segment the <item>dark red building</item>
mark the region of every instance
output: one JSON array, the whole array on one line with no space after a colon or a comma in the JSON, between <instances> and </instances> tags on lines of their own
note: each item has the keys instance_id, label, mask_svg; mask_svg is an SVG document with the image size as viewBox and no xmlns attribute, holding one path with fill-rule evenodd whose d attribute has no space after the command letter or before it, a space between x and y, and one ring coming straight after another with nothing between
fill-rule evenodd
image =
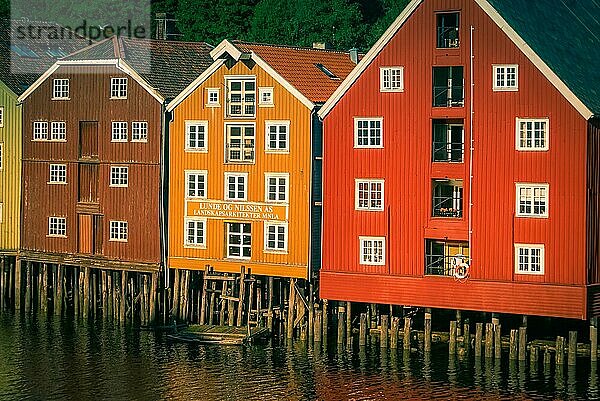
<instances>
[{"instance_id":1,"label":"dark red building","mask_svg":"<svg viewBox=\"0 0 600 401\"><path fill-rule=\"evenodd\" d=\"M212 47L204 43L191 43L113 38L103 41L59 61L20 97L23 104L23 203L22 258L26 260L94 267L157 270L161 260L161 165L165 125L163 116L166 103L187 86L212 63L209 53Z\"/></svg>"},{"instance_id":2,"label":"dark red building","mask_svg":"<svg viewBox=\"0 0 600 401\"><path fill-rule=\"evenodd\" d=\"M598 119L600 112L600 47L588 28L597 25L583 3L557 4L551 1L451 0L413 0L318 113L324 119L324 187L323 266L320 277L321 297L326 299L585 319L600 313L598 211L600 135Z\"/></svg>"}]
</instances>

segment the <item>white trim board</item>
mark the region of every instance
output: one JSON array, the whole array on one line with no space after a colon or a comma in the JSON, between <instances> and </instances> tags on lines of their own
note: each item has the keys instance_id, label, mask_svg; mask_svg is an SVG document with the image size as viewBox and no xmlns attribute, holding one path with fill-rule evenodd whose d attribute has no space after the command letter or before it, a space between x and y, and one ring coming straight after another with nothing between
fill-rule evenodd
<instances>
[{"instance_id":1,"label":"white trim board","mask_svg":"<svg viewBox=\"0 0 600 401\"><path fill-rule=\"evenodd\" d=\"M487 0L474 0L477 4L523 53L532 63L585 119L588 120L594 115L589 109L531 48L502 17ZM391 40L404 23L422 2L424 0L412 0L393 23L359 63L352 72L325 103L318 113L319 117L322 119L327 116L332 109L377 56Z\"/></svg>"}]
</instances>

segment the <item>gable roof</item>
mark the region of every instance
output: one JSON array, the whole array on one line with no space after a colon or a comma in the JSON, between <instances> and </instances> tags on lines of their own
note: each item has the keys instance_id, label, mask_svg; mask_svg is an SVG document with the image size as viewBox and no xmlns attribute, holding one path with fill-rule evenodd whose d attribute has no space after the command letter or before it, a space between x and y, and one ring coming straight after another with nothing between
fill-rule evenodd
<instances>
[{"instance_id":1,"label":"gable roof","mask_svg":"<svg viewBox=\"0 0 600 401\"><path fill-rule=\"evenodd\" d=\"M61 65L113 65L131 76L160 102L174 97L186 87L200 74L213 63L210 54L212 46L203 42L185 42L111 37L74 53L59 61L20 97L21 101L31 93Z\"/></svg>"},{"instance_id":2,"label":"gable roof","mask_svg":"<svg viewBox=\"0 0 600 401\"><path fill-rule=\"evenodd\" d=\"M327 100L344 79L348 76L355 66L347 52L308 48L263 44L224 40L212 50L211 55L215 61L212 67L199 77L170 103L167 109L172 110L199 86L230 57L236 61L242 59L250 59L255 62L295 96L310 109ZM331 72L336 78L329 77L322 67Z\"/></svg>"},{"instance_id":3,"label":"gable roof","mask_svg":"<svg viewBox=\"0 0 600 401\"><path fill-rule=\"evenodd\" d=\"M16 19L12 20L0 20L0 79L15 95L20 95L31 85L51 66L60 58L89 45L89 40L74 33L72 38L65 40L50 39L47 35L41 35L37 38L32 38L28 35L22 38L17 36L15 30L22 26L35 26L47 28L54 28L59 31L65 28L53 22L22 20ZM19 37L17 43L11 43L11 36ZM23 53L24 49L27 55Z\"/></svg>"},{"instance_id":4,"label":"gable roof","mask_svg":"<svg viewBox=\"0 0 600 401\"><path fill-rule=\"evenodd\" d=\"M474 0L483 10L561 93L585 119L600 114L600 71L597 67L600 63L600 28L596 16L600 15L600 11L597 4L592 5L588 3L576 5L571 1L567 7L564 0L509 0ZM327 115L363 72L377 56L424 0L412 0L346 79L322 107L318 114L322 119Z\"/></svg>"}]
</instances>

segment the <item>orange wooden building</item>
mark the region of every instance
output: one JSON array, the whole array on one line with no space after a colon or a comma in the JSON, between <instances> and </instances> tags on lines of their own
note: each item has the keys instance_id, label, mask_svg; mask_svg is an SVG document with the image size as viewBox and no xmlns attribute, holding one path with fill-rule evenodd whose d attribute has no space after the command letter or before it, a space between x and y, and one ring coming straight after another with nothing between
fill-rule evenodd
<instances>
[{"instance_id":1,"label":"orange wooden building","mask_svg":"<svg viewBox=\"0 0 600 401\"><path fill-rule=\"evenodd\" d=\"M168 266L177 269L202 270L209 266L217 271L237 273L244 265L252 274L307 279L320 265L321 194L321 125L315 113L356 65L356 54L309 48L299 48L223 41L210 53L215 62L185 90L170 103L167 109L172 113L169 134L168 227L169 249Z\"/></svg>"}]
</instances>

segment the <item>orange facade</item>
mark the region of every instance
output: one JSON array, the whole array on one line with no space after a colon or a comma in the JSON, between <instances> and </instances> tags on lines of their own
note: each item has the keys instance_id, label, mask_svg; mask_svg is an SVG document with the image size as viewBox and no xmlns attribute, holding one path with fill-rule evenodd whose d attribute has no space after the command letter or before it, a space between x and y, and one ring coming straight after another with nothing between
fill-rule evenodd
<instances>
[{"instance_id":1,"label":"orange facade","mask_svg":"<svg viewBox=\"0 0 600 401\"><path fill-rule=\"evenodd\" d=\"M243 265L254 274L286 277L307 278L309 273L311 218L311 132L312 110L260 66L247 60L229 61L218 68L198 86L173 110L169 127L168 235L169 241L169 268L204 269L207 265L222 272L239 272Z\"/></svg>"}]
</instances>

